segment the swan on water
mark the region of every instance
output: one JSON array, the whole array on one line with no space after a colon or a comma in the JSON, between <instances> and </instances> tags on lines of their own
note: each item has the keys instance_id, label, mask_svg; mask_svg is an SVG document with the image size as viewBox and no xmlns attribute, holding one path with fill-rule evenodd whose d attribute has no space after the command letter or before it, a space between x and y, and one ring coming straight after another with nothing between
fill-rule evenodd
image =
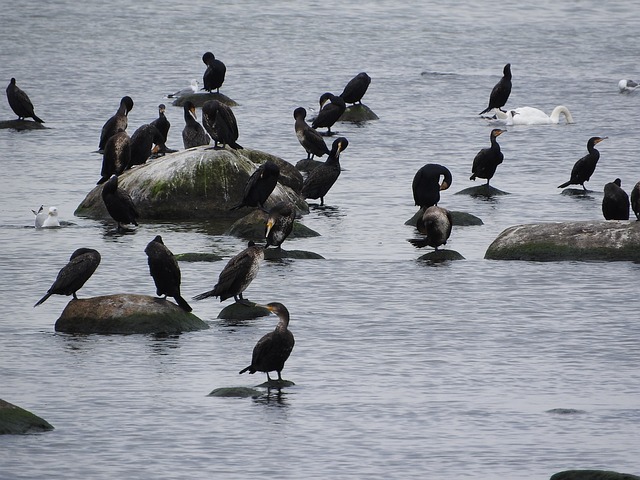
<instances>
[{"instance_id":1,"label":"swan on water","mask_svg":"<svg viewBox=\"0 0 640 480\"><path fill-rule=\"evenodd\" d=\"M554 108L550 115L548 115L539 109L531 107L521 107L503 112L497 109L494 110L496 123L502 123L508 126L517 125L533 125L556 124L560 123L560 118L563 114L567 124L574 123L574 119L567 107L560 105Z\"/></svg>"}]
</instances>

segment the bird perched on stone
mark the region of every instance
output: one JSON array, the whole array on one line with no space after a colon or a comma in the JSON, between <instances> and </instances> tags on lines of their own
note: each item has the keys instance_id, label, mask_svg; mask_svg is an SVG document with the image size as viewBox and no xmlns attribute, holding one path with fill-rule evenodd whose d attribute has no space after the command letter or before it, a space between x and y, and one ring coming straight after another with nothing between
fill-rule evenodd
<instances>
[{"instance_id":1,"label":"bird perched on stone","mask_svg":"<svg viewBox=\"0 0 640 480\"><path fill-rule=\"evenodd\" d=\"M188 312L192 311L191 307L181 295L180 291L181 281L181 272L178 263L173 254L165 245L161 236L157 235L145 248L145 252L148 258L148 266L156 287L156 294L159 296L168 296L173 297L179 306L184 310Z\"/></svg>"},{"instance_id":2,"label":"bird perched on stone","mask_svg":"<svg viewBox=\"0 0 640 480\"><path fill-rule=\"evenodd\" d=\"M366 72L361 72L351 79L344 88L340 96L347 104L354 104L358 103L362 104L361 100L370 85L371 79Z\"/></svg>"},{"instance_id":3,"label":"bird perched on stone","mask_svg":"<svg viewBox=\"0 0 640 480\"><path fill-rule=\"evenodd\" d=\"M131 163L131 139L125 130L121 129L107 140L103 150L103 158L101 170L101 177L97 183L98 185L104 183L113 175L119 175L129 168Z\"/></svg>"},{"instance_id":4,"label":"bird perched on stone","mask_svg":"<svg viewBox=\"0 0 640 480\"><path fill-rule=\"evenodd\" d=\"M184 148L187 149L203 145L210 145L210 138L207 134L202 125L197 121L196 108L192 102L187 100L183 105L185 125L182 132L182 136Z\"/></svg>"},{"instance_id":5,"label":"bird perched on stone","mask_svg":"<svg viewBox=\"0 0 640 480\"><path fill-rule=\"evenodd\" d=\"M437 205L440 199L440 191L448 189L451 185L452 181L452 174L448 168L438 164L428 163L419 169L414 176L412 187L413 197L416 205L424 209L433 205ZM439 181L442 176L442 182Z\"/></svg>"},{"instance_id":6,"label":"bird perched on stone","mask_svg":"<svg viewBox=\"0 0 640 480\"><path fill-rule=\"evenodd\" d=\"M152 124L143 124L134 132L130 139L130 161L127 168L143 164L151 157L152 153L164 152L166 149L164 137L160 131Z\"/></svg>"},{"instance_id":7,"label":"bird perched on stone","mask_svg":"<svg viewBox=\"0 0 640 480\"><path fill-rule=\"evenodd\" d=\"M233 210L246 206L264 208L265 203L275 188L280 174L280 170L277 164L269 159L258 167L252 174L248 180L244 188L242 201L230 209Z\"/></svg>"},{"instance_id":8,"label":"bird perched on stone","mask_svg":"<svg viewBox=\"0 0 640 480\"><path fill-rule=\"evenodd\" d=\"M6 92L8 102L11 108L18 117L19 121L27 118L31 118L40 124L45 122L35 114L33 105L30 99L26 93L16 85L16 78L11 78L10 83L7 87Z\"/></svg>"},{"instance_id":9,"label":"bird perched on stone","mask_svg":"<svg viewBox=\"0 0 640 480\"><path fill-rule=\"evenodd\" d=\"M202 60L207 66L207 68L203 76L204 90L211 92L214 90L219 94L219 89L222 85L224 83L226 71L226 67L224 63L216 58L212 52L207 52L203 55Z\"/></svg>"},{"instance_id":10,"label":"bird perched on stone","mask_svg":"<svg viewBox=\"0 0 640 480\"><path fill-rule=\"evenodd\" d=\"M114 115L109 118L102 127L99 145L98 152L102 153L109 138L117 133L121 130L126 131L128 124L128 114L132 109L134 105L133 100L128 95L121 98L119 107Z\"/></svg>"},{"instance_id":11,"label":"bird perched on stone","mask_svg":"<svg viewBox=\"0 0 640 480\"><path fill-rule=\"evenodd\" d=\"M219 148L223 148L228 144L230 148L237 149L242 149L243 147L237 143L239 133L236 118L231 108L225 104L216 100L210 100L205 102L202 108L203 125L206 130L214 141L214 148ZM218 143L223 146L218 147Z\"/></svg>"},{"instance_id":12,"label":"bird perched on stone","mask_svg":"<svg viewBox=\"0 0 640 480\"><path fill-rule=\"evenodd\" d=\"M324 205L324 197L337 180L341 172L341 168L339 160L341 152L345 150L350 142L344 137L338 137L333 143L331 151L326 161L315 168L311 171L305 180L301 192L301 196L306 199L307 198L315 199L320 198L320 205Z\"/></svg>"},{"instance_id":13,"label":"bird perched on stone","mask_svg":"<svg viewBox=\"0 0 640 480\"><path fill-rule=\"evenodd\" d=\"M328 155L330 152L321 134L316 130L307 124L305 120L307 111L303 107L299 107L294 110L293 114L295 121L295 130L298 141L307 153L307 159L311 159L316 156L320 157L326 154Z\"/></svg>"},{"instance_id":14,"label":"bird perched on stone","mask_svg":"<svg viewBox=\"0 0 640 480\"><path fill-rule=\"evenodd\" d=\"M319 100L320 110L317 116L312 123L312 128L315 129L325 127L327 128L326 136L330 136L334 133L330 129L340 118L346 109L346 105L344 99L329 92L322 94Z\"/></svg>"},{"instance_id":15,"label":"bird perched on stone","mask_svg":"<svg viewBox=\"0 0 640 480\"><path fill-rule=\"evenodd\" d=\"M617 178L612 182L605 184L604 189L604 195L602 203L602 210L605 220L629 220L629 211L630 203L628 194L621 188L621 180Z\"/></svg>"},{"instance_id":16,"label":"bird perched on stone","mask_svg":"<svg viewBox=\"0 0 640 480\"><path fill-rule=\"evenodd\" d=\"M169 130L171 125L165 114L166 108L165 104L159 104L158 109L158 117L149 124L156 127L162 136L163 142L161 143L166 144Z\"/></svg>"},{"instance_id":17,"label":"bird perched on stone","mask_svg":"<svg viewBox=\"0 0 640 480\"><path fill-rule=\"evenodd\" d=\"M114 173L104 185L101 195L106 208L109 214L117 223L117 230L120 231L124 230L121 224L131 224L138 226L137 220L139 214L130 195L124 190L118 187L118 177Z\"/></svg>"},{"instance_id":18,"label":"bird perched on stone","mask_svg":"<svg viewBox=\"0 0 640 480\"><path fill-rule=\"evenodd\" d=\"M440 246L445 245L451 234L453 222L451 214L447 209L433 205L425 209L422 215L418 220L416 225L419 232L425 235L425 238L415 239L410 239L409 242L417 248L421 248L427 246L431 246L437 251Z\"/></svg>"},{"instance_id":19,"label":"bird perched on stone","mask_svg":"<svg viewBox=\"0 0 640 480\"><path fill-rule=\"evenodd\" d=\"M637 182L631 192L630 198L631 202L631 206L633 211L636 216L637 220L640 220L640 182Z\"/></svg>"},{"instance_id":20,"label":"bird perched on stone","mask_svg":"<svg viewBox=\"0 0 640 480\"><path fill-rule=\"evenodd\" d=\"M477 178L483 178L487 180L486 184L489 185L490 180L494 175L498 165L499 165L503 162L504 156L497 141L497 137L507 131L499 129L493 129L490 134L490 147L481 149L474 158L472 166L472 175L470 176L470 180L475 180Z\"/></svg>"},{"instance_id":21,"label":"bird perched on stone","mask_svg":"<svg viewBox=\"0 0 640 480\"><path fill-rule=\"evenodd\" d=\"M591 137L587 143L588 154L576 161L571 172L570 180L558 186L558 188L564 188L572 184L577 184L582 185L584 191L587 191L584 182L588 181L594 172L600 157L600 152L593 147L608 137Z\"/></svg>"}]
</instances>

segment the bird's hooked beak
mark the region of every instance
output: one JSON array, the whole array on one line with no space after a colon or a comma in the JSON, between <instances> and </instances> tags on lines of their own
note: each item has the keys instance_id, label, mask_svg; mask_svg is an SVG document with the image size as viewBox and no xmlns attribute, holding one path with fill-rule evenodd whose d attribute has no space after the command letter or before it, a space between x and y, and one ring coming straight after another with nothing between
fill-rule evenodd
<instances>
[{"instance_id":1,"label":"bird's hooked beak","mask_svg":"<svg viewBox=\"0 0 640 480\"><path fill-rule=\"evenodd\" d=\"M440 185L440 191L448 189L450 185L445 181L443 181Z\"/></svg>"},{"instance_id":2,"label":"bird's hooked beak","mask_svg":"<svg viewBox=\"0 0 640 480\"><path fill-rule=\"evenodd\" d=\"M274 222L272 218L269 218L267 222L266 227L265 237L267 237L269 234L272 228L273 228Z\"/></svg>"},{"instance_id":3,"label":"bird's hooked beak","mask_svg":"<svg viewBox=\"0 0 640 480\"><path fill-rule=\"evenodd\" d=\"M608 139L608 138L606 135L605 137L601 137L597 138L594 142L594 145L597 144L606 139Z\"/></svg>"},{"instance_id":4,"label":"bird's hooked beak","mask_svg":"<svg viewBox=\"0 0 640 480\"><path fill-rule=\"evenodd\" d=\"M197 112L195 106L194 106L189 109L189 110L194 118L197 119Z\"/></svg>"},{"instance_id":5,"label":"bird's hooked beak","mask_svg":"<svg viewBox=\"0 0 640 480\"><path fill-rule=\"evenodd\" d=\"M501 134L506 132L506 130L497 129L495 135L496 137L501 135Z\"/></svg>"},{"instance_id":6,"label":"bird's hooked beak","mask_svg":"<svg viewBox=\"0 0 640 480\"><path fill-rule=\"evenodd\" d=\"M152 154L156 154L160 151L160 147L159 145L155 145L152 150Z\"/></svg>"}]
</instances>

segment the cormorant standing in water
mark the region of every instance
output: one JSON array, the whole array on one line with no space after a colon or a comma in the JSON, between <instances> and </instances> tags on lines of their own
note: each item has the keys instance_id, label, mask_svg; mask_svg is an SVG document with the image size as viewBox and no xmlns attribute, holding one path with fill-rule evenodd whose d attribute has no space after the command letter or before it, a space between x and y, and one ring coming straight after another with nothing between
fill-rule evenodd
<instances>
[{"instance_id":1,"label":"cormorant standing in water","mask_svg":"<svg viewBox=\"0 0 640 480\"><path fill-rule=\"evenodd\" d=\"M226 67L224 63L216 58L212 52L206 52L202 58L203 62L208 66L203 76L204 90L211 92L215 89L219 94L219 89L224 82L226 71Z\"/></svg>"},{"instance_id":2,"label":"cormorant standing in water","mask_svg":"<svg viewBox=\"0 0 640 480\"><path fill-rule=\"evenodd\" d=\"M273 246L281 249L281 245L293 230L294 221L296 217L296 210L294 205L289 201L280 201L273 206L269 212L265 230L266 247Z\"/></svg>"},{"instance_id":3,"label":"cormorant standing in water","mask_svg":"<svg viewBox=\"0 0 640 480\"><path fill-rule=\"evenodd\" d=\"M506 130L497 129L493 129L490 134L491 146L480 150L475 156L472 167L472 174L469 180L474 180L477 178L483 178L487 180L487 185L489 185L489 181L494 175L498 165L502 163L504 158L499 145L496 139L501 134L506 132Z\"/></svg>"},{"instance_id":4,"label":"cormorant standing in water","mask_svg":"<svg viewBox=\"0 0 640 480\"><path fill-rule=\"evenodd\" d=\"M320 206L324 205L324 197L336 181L341 173L341 169L339 161L340 153L347 148L349 141L344 137L338 137L333 143L331 151L326 161L311 171L304 181L301 193L302 197L306 199L308 198L315 199L320 198Z\"/></svg>"},{"instance_id":5,"label":"cormorant standing in water","mask_svg":"<svg viewBox=\"0 0 640 480\"><path fill-rule=\"evenodd\" d=\"M264 259L264 247L255 243L250 240L248 247L230 259L220 274L217 283L212 290L200 294L193 297L196 300L200 300L210 297L220 297L221 302L228 298L233 297L236 302L249 303L243 298L242 293L249 285L257 275L260 266L260 262Z\"/></svg>"},{"instance_id":6,"label":"cormorant standing in water","mask_svg":"<svg viewBox=\"0 0 640 480\"><path fill-rule=\"evenodd\" d=\"M27 94L16 85L16 78L11 78L10 83L6 89L6 93L9 105L14 112L18 117L19 121L29 117L39 123L46 123L35 114L33 105Z\"/></svg>"},{"instance_id":7,"label":"cormorant standing in water","mask_svg":"<svg viewBox=\"0 0 640 480\"><path fill-rule=\"evenodd\" d=\"M238 209L245 206L254 207L259 207L263 208L266 201L276 186L280 174L280 170L277 164L270 160L268 160L259 166L252 174L248 180L244 188L243 197L240 203L231 208L230 210Z\"/></svg>"},{"instance_id":8,"label":"cormorant standing in water","mask_svg":"<svg viewBox=\"0 0 640 480\"><path fill-rule=\"evenodd\" d=\"M427 246L431 246L438 251L438 247L446 243L451 233L453 223L451 213L446 209L434 205L425 209L422 216L418 219L417 224L418 231L427 237L419 239L410 239L409 242L417 248L421 248Z\"/></svg>"},{"instance_id":9,"label":"cormorant standing in water","mask_svg":"<svg viewBox=\"0 0 640 480\"><path fill-rule=\"evenodd\" d=\"M183 144L185 149L210 144L210 139L202 126L196 121L196 106L190 101L186 101L183 105L185 125L182 132Z\"/></svg>"},{"instance_id":10,"label":"cormorant standing in water","mask_svg":"<svg viewBox=\"0 0 640 480\"><path fill-rule=\"evenodd\" d=\"M158 106L158 118L152 121L150 124L156 127L162 136L163 142L161 143L166 144L170 127L170 123L165 114L166 107L163 103Z\"/></svg>"},{"instance_id":11,"label":"cormorant standing in water","mask_svg":"<svg viewBox=\"0 0 640 480\"><path fill-rule=\"evenodd\" d=\"M153 124L143 124L132 134L130 144L131 156L128 168L145 163L152 153L161 152L166 150L164 139L162 134ZM152 148L155 143L156 147Z\"/></svg>"},{"instance_id":12,"label":"cormorant standing in water","mask_svg":"<svg viewBox=\"0 0 640 480\"><path fill-rule=\"evenodd\" d=\"M328 155L330 152L321 134L307 124L305 120L307 111L303 107L297 107L294 111L293 115L295 120L295 130L298 141L307 153L307 159L311 159L315 156L321 157L326 154Z\"/></svg>"},{"instance_id":13,"label":"cormorant standing in water","mask_svg":"<svg viewBox=\"0 0 640 480\"><path fill-rule=\"evenodd\" d=\"M631 192L630 198L631 200L631 206L633 211L636 216L637 220L640 220L640 182L637 182Z\"/></svg>"},{"instance_id":14,"label":"cormorant standing in water","mask_svg":"<svg viewBox=\"0 0 640 480\"><path fill-rule=\"evenodd\" d=\"M510 63L505 65L503 72L503 76L493 88L491 92L488 107L479 114L481 115L495 108L501 109L506 103L511 92L512 84L512 76Z\"/></svg>"},{"instance_id":15,"label":"cormorant standing in water","mask_svg":"<svg viewBox=\"0 0 640 480\"><path fill-rule=\"evenodd\" d=\"M577 161L572 168L570 180L558 186L558 188L564 188L572 184L581 184L585 192L587 190L583 183L588 181L595 170L598 161L600 157L599 151L594 146L608 137L591 137L587 143L587 147L588 153Z\"/></svg>"},{"instance_id":16,"label":"cormorant standing in water","mask_svg":"<svg viewBox=\"0 0 640 480\"><path fill-rule=\"evenodd\" d=\"M102 197L107 210L109 214L117 223L117 231L123 230L122 224L132 224L138 227L137 219L139 215L129 194L123 189L118 187L118 178L115 174L103 185Z\"/></svg>"},{"instance_id":17,"label":"cormorant standing in water","mask_svg":"<svg viewBox=\"0 0 640 480\"><path fill-rule=\"evenodd\" d=\"M605 220L629 220L629 205L630 207L629 197L625 191L621 187L621 180L617 178L612 182L605 184L604 189L604 195L602 203L602 210Z\"/></svg>"},{"instance_id":18,"label":"cormorant standing in water","mask_svg":"<svg viewBox=\"0 0 640 480\"><path fill-rule=\"evenodd\" d=\"M243 147L237 143L239 133L236 119L231 108L223 103L216 100L210 100L205 102L202 108L203 125L211 137L214 141L214 148L218 148L218 143L222 144L222 148L227 145L234 149L242 149Z\"/></svg>"},{"instance_id":19,"label":"cormorant standing in water","mask_svg":"<svg viewBox=\"0 0 640 480\"><path fill-rule=\"evenodd\" d=\"M251 364L239 372L239 375L247 371L252 374L258 371L267 373L267 381L272 381L268 373L275 370L278 375L278 381L282 381L281 372L287 359L288 359L295 343L294 336L288 328L290 317L288 310L284 305L278 302L273 302L263 306L278 316L279 321L274 331L270 332L265 335L258 341L253 350Z\"/></svg>"},{"instance_id":20,"label":"cormorant standing in water","mask_svg":"<svg viewBox=\"0 0 640 480\"><path fill-rule=\"evenodd\" d=\"M353 104L359 103L362 104L361 100L366 92L371 81L371 79L365 72L361 72L348 82L340 96L346 103Z\"/></svg>"},{"instance_id":21,"label":"cormorant standing in water","mask_svg":"<svg viewBox=\"0 0 640 480\"><path fill-rule=\"evenodd\" d=\"M320 110L317 116L312 123L312 128L317 129L317 128L326 127L327 129L326 135L328 136L332 135L331 128L335 123L339 119L346 109L345 101L340 97L333 95L332 93L326 92L319 99Z\"/></svg>"},{"instance_id":22,"label":"cormorant standing in water","mask_svg":"<svg viewBox=\"0 0 640 480\"><path fill-rule=\"evenodd\" d=\"M440 199L440 191L448 189L451 185L452 181L452 175L449 169L441 165L432 163L428 163L418 170L415 175L412 184L413 197L416 205L420 206L421 208L425 209L433 205L437 205ZM441 184L440 180L441 175L443 179Z\"/></svg>"},{"instance_id":23,"label":"cormorant standing in water","mask_svg":"<svg viewBox=\"0 0 640 480\"><path fill-rule=\"evenodd\" d=\"M52 294L65 295L73 295L73 299L77 299L76 292L82 287L95 271L100 263L101 257L98 251L88 248L79 248L73 252L68 262L59 272L56 279L45 295L33 307L38 306L48 299Z\"/></svg>"},{"instance_id":24,"label":"cormorant standing in water","mask_svg":"<svg viewBox=\"0 0 640 480\"><path fill-rule=\"evenodd\" d=\"M115 114L106 121L102 128L98 152L102 153L109 138L114 135L120 130L126 130L128 125L128 114L132 109L134 105L133 100L128 96L126 96L121 99L119 107Z\"/></svg>"},{"instance_id":25,"label":"cormorant standing in water","mask_svg":"<svg viewBox=\"0 0 640 480\"><path fill-rule=\"evenodd\" d=\"M132 156L131 147L131 139L125 130L120 129L117 133L109 138L106 143L103 152L103 159L101 171L101 177L97 184L101 184L107 181L113 175L119 175L125 171L130 165Z\"/></svg>"},{"instance_id":26,"label":"cormorant standing in water","mask_svg":"<svg viewBox=\"0 0 640 480\"><path fill-rule=\"evenodd\" d=\"M148 266L156 287L156 294L159 296L171 296L184 311L191 312L192 308L180 294L181 274L178 263L173 254L164 244L161 236L157 235L145 248L145 252L148 257Z\"/></svg>"}]
</instances>

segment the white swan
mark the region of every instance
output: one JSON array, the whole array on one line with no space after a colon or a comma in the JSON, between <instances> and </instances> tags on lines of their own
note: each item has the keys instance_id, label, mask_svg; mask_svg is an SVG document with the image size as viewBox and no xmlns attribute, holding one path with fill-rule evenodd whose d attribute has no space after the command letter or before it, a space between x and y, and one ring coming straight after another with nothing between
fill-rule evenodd
<instances>
[{"instance_id":1,"label":"white swan","mask_svg":"<svg viewBox=\"0 0 640 480\"><path fill-rule=\"evenodd\" d=\"M628 79L623 79L619 81L618 86L620 93L630 93L636 90L640 85L636 82L632 80Z\"/></svg>"},{"instance_id":2,"label":"white swan","mask_svg":"<svg viewBox=\"0 0 640 480\"><path fill-rule=\"evenodd\" d=\"M508 110L507 112L503 112L498 109L494 110L497 121L502 122L508 126L515 125L533 125L556 124L560 123L560 116L564 115L567 124L574 123L573 117L567 107L560 105L554 108L550 115L545 114L542 110L531 107L522 107Z\"/></svg>"}]
</instances>

